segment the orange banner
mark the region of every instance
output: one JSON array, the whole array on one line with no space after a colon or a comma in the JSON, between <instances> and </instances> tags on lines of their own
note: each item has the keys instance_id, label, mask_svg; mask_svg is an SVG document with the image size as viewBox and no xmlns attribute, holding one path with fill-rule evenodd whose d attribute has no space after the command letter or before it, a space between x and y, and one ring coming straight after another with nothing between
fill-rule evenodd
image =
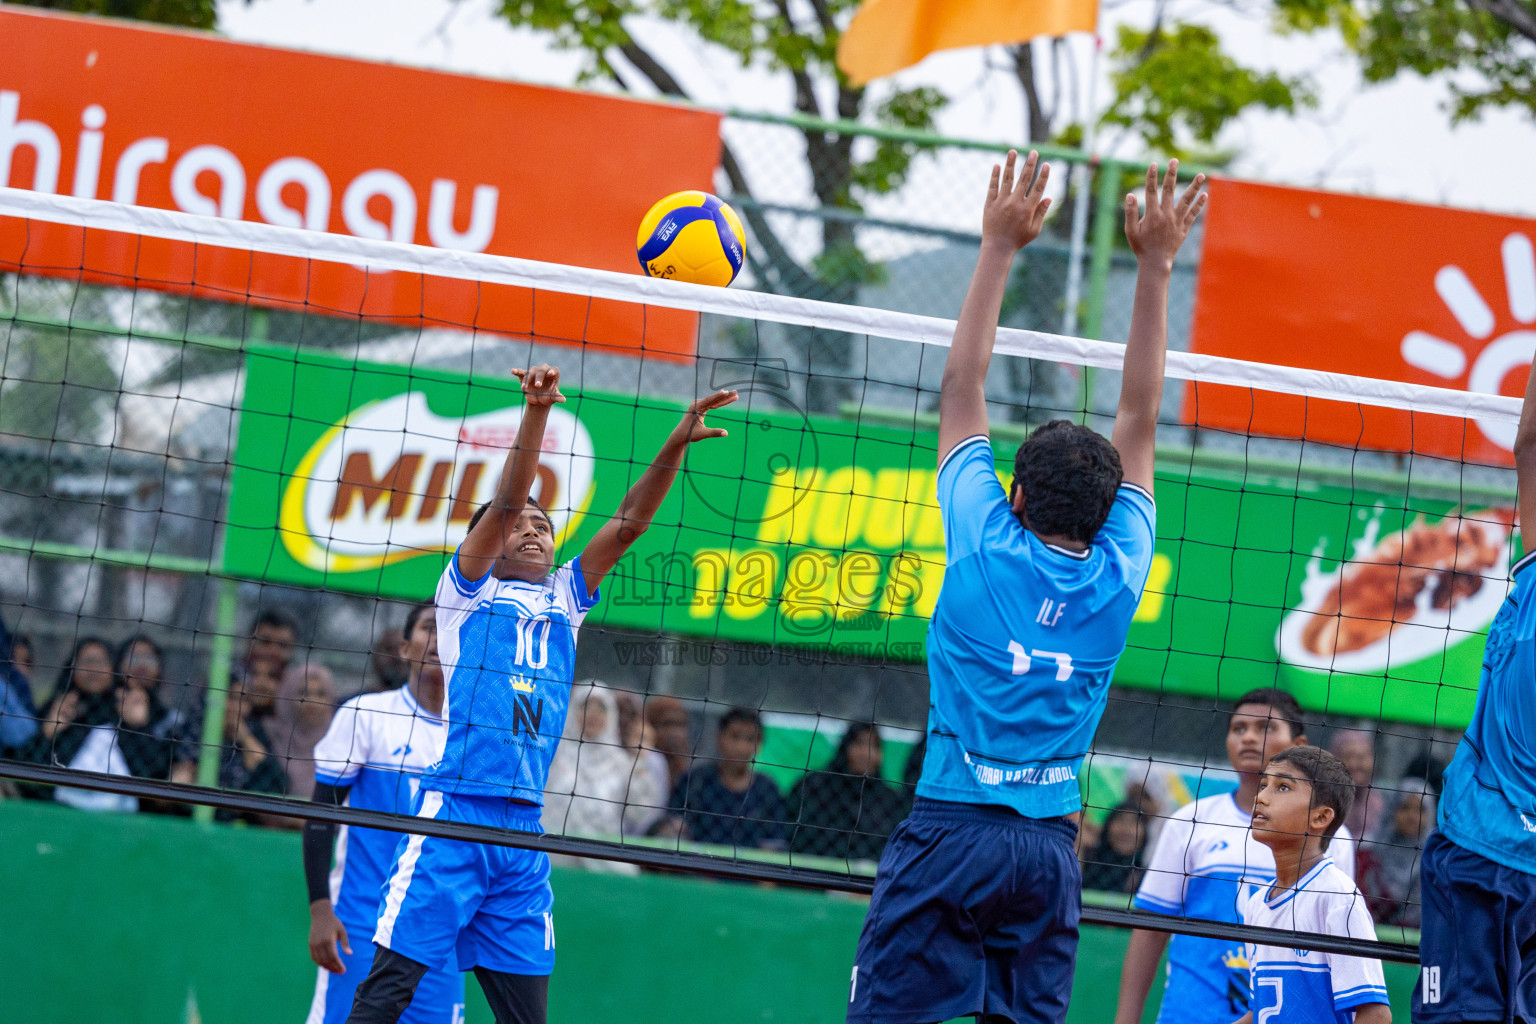
<instances>
[{"instance_id":1,"label":"orange banner","mask_svg":"<svg viewBox=\"0 0 1536 1024\"><path fill-rule=\"evenodd\" d=\"M1201 353L1489 393L1521 395L1536 346L1536 283L1536 221L1351 196L1218 180L1212 182L1190 347ZM1511 465L1514 423L1472 421L1311 400L1271 393L1201 385L1186 389L1185 418L1204 426L1392 451L1410 451L1500 465Z\"/></svg>"},{"instance_id":2,"label":"orange banner","mask_svg":"<svg viewBox=\"0 0 1536 1024\"><path fill-rule=\"evenodd\" d=\"M719 115L707 111L237 44L208 35L7 8L0 11L0 184L330 232L636 273L635 229L652 202L680 189L710 188L719 153ZM621 304L353 268L116 237L0 220L0 265L115 282L125 279L207 297L600 344L677 356L693 352L695 315Z\"/></svg>"}]
</instances>

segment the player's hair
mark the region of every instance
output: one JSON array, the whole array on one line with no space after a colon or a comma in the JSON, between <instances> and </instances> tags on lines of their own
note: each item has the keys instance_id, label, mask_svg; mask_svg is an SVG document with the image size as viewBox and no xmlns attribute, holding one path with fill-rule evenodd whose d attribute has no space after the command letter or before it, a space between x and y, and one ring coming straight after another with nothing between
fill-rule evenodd
<instances>
[{"instance_id":1,"label":"player's hair","mask_svg":"<svg viewBox=\"0 0 1536 1024\"><path fill-rule=\"evenodd\" d=\"M1237 709L1245 705L1264 705L1271 709L1272 717L1285 722L1290 726L1292 739L1305 735L1306 728L1301 707L1295 697L1286 691L1271 686L1248 691L1238 698L1234 705L1232 714L1236 714Z\"/></svg>"},{"instance_id":2,"label":"player's hair","mask_svg":"<svg viewBox=\"0 0 1536 1024\"><path fill-rule=\"evenodd\" d=\"M297 639L299 632L299 627L297 619L288 613L278 609L269 608L258 613L252 628L253 633L262 626L268 626L289 630Z\"/></svg>"},{"instance_id":3,"label":"player's hair","mask_svg":"<svg viewBox=\"0 0 1536 1024\"><path fill-rule=\"evenodd\" d=\"M403 639L408 640L413 630L423 614L433 610L435 606L434 601L424 601L413 606L407 613L402 634Z\"/></svg>"},{"instance_id":4,"label":"player's hair","mask_svg":"<svg viewBox=\"0 0 1536 1024\"><path fill-rule=\"evenodd\" d=\"M491 501L481 505L472 516L466 528L466 536L473 530L492 506ZM554 531L553 521L546 509L530 496L528 500L528 505L542 513L552 532Z\"/></svg>"},{"instance_id":5,"label":"player's hair","mask_svg":"<svg viewBox=\"0 0 1536 1024\"><path fill-rule=\"evenodd\" d=\"M1064 420L1053 420L1036 429L1017 450L1011 494L1022 488L1025 504L1022 523L1034 532L1045 535L1064 535L1084 544L1091 542L1109 515L1124 474L1119 454L1108 440L1090 428Z\"/></svg>"},{"instance_id":6,"label":"player's hair","mask_svg":"<svg viewBox=\"0 0 1536 1024\"><path fill-rule=\"evenodd\" d=\"M719 720L717 727L717 732L722 733L731 725L738 722L749 724L755 729L760 741L764 731L760 715L755 711L747 708L739 707L733 707L724 713Z\"/></svg>"},{"instance_id":7,"label":"player's hair","mask_svg":"<svg viewBox=\"0 0 1536 1024\"><path fill-rule=\"evenodd\" d=\"M1322 748L1304 745L1288 748L1271 759L1270 765L1285 764L1293 766L1309 779L1312 786L1311 807L1330 807L1335 814L1322 836L1321 849L1325 850L1351 810L1355 799L1356 789L1354 780L1341 760Z\"/></svg>"}]
</instances>

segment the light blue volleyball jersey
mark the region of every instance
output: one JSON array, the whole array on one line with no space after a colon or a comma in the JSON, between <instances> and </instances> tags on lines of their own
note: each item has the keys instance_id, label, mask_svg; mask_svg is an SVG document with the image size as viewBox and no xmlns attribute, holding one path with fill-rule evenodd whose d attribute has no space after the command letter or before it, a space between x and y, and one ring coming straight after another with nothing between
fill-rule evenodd
<instances>
[{"instance_id":1,"label":"light blue volleyball jersey","mask_svg":"<svg viewBox=\"0 0 1536 1024\"><path fill-rule=\"evenodd\" d=\"M1009 806L1024 816L1040 818L1070 814L1081 808L1078 774L1101 717L1116 662L1123 651L1154 553L1155 507L1150 493L1130 483L1121 486L1108 519L1084 553L1048 544L1019 524L996 473L989 439L981 434L960 443L947 455L938 473L938 496L945 533L947 567L927 639L931 702L927 753L917 794L930 799Z\"/></svg>"},{"instance_id":2,"label":"light blue volleyball jersey","mask_svg":"<svg viewBox=\"0 0 1536 1024\"><path fill-rule=\"evenodd\" d=\"M1444 776L1438 814L1440 830L1457 845L1510 868L1536 875L1536 567L1536 553L1531 553L1513 567L1514 584L1490 628L1473 718Z\"/></svg>"},{"instance_id":3,"label":"light blue volleyball jersey","mask_svg":"<svg viewBox=\"0 0 1536 1024\"><path fill-rule=\"evenodd\" d=\"M586 613L600 600L599 593L588 594L578 558L560 567L539 583L497 579L489 572L478 581L467 581L459 571L456 552L441 578L435 598L439 655L444 671L447 732L443 756L422 781L421 788L455 794L506 797L541 805L550 764L564 728L574 673L577 633Z\"/></svg>"}]
</instances>

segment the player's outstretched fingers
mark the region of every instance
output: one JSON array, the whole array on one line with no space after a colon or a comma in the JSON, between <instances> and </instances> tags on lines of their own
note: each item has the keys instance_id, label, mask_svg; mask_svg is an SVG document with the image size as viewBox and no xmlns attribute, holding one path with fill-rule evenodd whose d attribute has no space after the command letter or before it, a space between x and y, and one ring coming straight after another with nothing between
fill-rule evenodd
<instances>
[{"instance_id":1,"label":"player's outstretched fingers","mask_svg":"<svg viewBox=\"0 0 1536 1024\"><path fill-rule=\"evenodd\" d=\"M1009 150L1003 168L1000 189L1000 195L1007 196L1012 192L1017 155L1016 150Z\"/></svg>"},{"instance_id":2,"label":"player's outstretched fingers","mask_svg":"<svg viewBox=\"0 0 1536 1024\"><path fill-rule=\"evenodd\" d=\"M1174 158L1169 161L1162 188L1162 200L1165 208L1170 208L1174 205L1177 182L1178 159Z\"/></svg>"},{"instance_id":3,"label":"player's outstretched fingers","mask_svg":"<svg viewBox=\"0 0 1536 1024\"><path fill-rule=\"evenodd\" d=\"M1145 196L1146 216L1151 216L1156 203L1158 180L1158 164L1154 162L1148 166L1145 185Z\"/></svg>"}]
</instances>

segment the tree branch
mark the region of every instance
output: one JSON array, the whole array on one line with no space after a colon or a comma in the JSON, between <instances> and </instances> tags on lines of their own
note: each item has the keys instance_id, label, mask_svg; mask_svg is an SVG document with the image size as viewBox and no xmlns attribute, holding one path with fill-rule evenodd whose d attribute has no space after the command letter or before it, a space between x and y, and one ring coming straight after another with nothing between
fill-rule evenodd
<instances>
[{"instance_id":1,"label":"tree branch","mask_svg":"<svg viewBox=\"0 0 1536 1024\"><path fill-rule=\"evenodd\" d=\"M1503 22L1516 32L1533 42L1536 42L1536 13L1515 0L1467 0L1470 7L1483 12Z\"/></svg>"},{"instance_id":2,"label":"tree branch","mask_svg":"<svg viewBox=\"0 0 1536 1024\"><path fill-rule=\"evenodd\" d=\"M1007 48L1012 61L1014 72L1024 94L1027 107L1026 129L1028 141L1043 142L1049 138L1049 122L1040 99L1036 82L1032 46L1028 41Z\"/></svg>"}]
</instances>

